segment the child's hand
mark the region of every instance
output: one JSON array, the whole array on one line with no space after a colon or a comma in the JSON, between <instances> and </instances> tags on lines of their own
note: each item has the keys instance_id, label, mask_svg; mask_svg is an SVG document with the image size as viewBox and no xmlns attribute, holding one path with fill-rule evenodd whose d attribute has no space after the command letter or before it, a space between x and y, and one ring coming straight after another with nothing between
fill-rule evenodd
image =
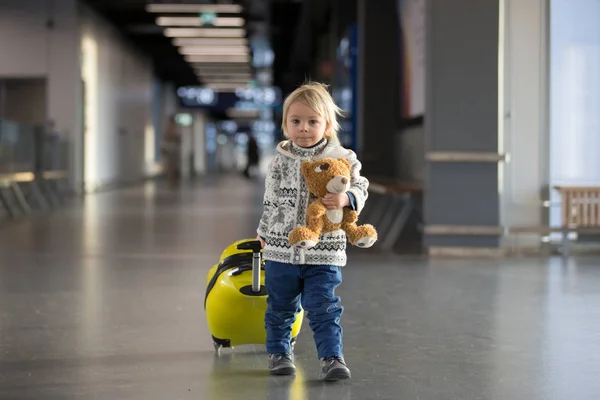
<instances>
[{"instance_id":1,"label":"child's hand","mask_svg":"<svg viewBox=\"0 0 600 400\"><path fill-rule=\"evenodd\" d=\"M257 240L261 243L262 248L264 248L266 246L266 242L259 236L257 236L256 239Z\"/></svg>"},{"instance_id":2,"label":"child's hand","mask_svg":"<svg viewBox=\"0 0 600 400\"><path fill-rule=\"evenodd\" d=\"M337 209L345 207L350 205L350 201L348 196L346 193L342 193L338 194L328 193L322 200L323 204L325 205L327 209Z\"/></svg>"}]
</instances>

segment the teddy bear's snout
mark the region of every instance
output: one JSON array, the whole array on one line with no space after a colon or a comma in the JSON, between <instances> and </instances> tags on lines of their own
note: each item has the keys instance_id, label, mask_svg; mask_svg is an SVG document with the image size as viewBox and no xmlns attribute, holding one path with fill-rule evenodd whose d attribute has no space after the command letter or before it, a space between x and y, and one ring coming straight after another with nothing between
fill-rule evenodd
<instances>
[{"instance_id":1,"label":"teddy bear's snout","mask_svg":"<svg viewBox=\"0 0 600 400\"><path fill-rule=\"evenodd\" d=\"M350 182L348 177L339 175L334 177L328 182L326 189L327 188L327 192L334 193L342 193L348 190L349 186L350 186L349 182Z\"/></svg>"}]
</instances>

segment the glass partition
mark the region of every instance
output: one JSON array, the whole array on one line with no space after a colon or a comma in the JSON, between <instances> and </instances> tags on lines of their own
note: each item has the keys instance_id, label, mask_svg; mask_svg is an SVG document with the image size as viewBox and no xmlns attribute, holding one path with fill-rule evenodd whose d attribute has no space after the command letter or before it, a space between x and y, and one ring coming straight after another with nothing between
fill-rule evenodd
<instances>
[{"instance_id":1,"label":"glass partition","mask_svg":"<svg viewBox=\"0 0 600 400\"><path fill-rule=\"evenodd\" d=\"M0 173L37 172L66 170L68 163L68 142L55 134L46 133L44 127L25 124L5 119L0 119Z\"/></svg>"}]
</instances>

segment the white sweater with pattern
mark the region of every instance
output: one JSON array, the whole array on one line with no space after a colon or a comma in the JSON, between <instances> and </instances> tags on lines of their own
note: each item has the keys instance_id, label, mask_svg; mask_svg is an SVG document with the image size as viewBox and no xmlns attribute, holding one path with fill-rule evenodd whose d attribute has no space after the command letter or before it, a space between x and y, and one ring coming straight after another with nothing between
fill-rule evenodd
<instances>
[{"instance_id":1,"label":"white sweater with pattern","mask_svg":"<svg viewBox=\"0 0 600 400\"><path fill-rule=\"evenodd\" d=\"M307 250L291 247L288 240L289 234L296 225L306 225L306 213L308 204L315 199L309 192L301 171L301 162L308 160L316 160L331 157L335 158L344 157L351 163L352 169L351 187L348 191L354 196L356 211L360 213L368 196L368 180L360 175L361 165L353 151L344 148L336 142L324 141L311 148L302 148L289 141L283 141L277 145L277 153L268 166L263 204L264 210L256 232L265 240L264 259L274 261L299 265L327 265L344 266L346 262L346 233L340 230L322 235L318 244L314 247Z\"/></svg>"}]
</instances>

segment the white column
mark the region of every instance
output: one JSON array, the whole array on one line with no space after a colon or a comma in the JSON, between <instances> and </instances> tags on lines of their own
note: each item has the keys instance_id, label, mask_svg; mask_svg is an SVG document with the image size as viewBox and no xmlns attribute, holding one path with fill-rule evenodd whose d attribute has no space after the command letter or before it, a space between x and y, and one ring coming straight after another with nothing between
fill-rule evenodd
<instances>
[{"instance_id":1,"label":"white column","mask_svg":"<svg viewBox=\"0 0 600 400\"><path fill-rule=\"evenodd\" d=\"M194 135L193 125L187 126L183 126L179 125L178 129L180 130L181 134L180 159L180 171L182 179L189 179L192 173L191 168L190 158L193 154L193 133Z\"/></svg>"},{"instance_id":2,"label":"white column","mask_svg":"<svg viewBox=\"0 0 600 400\"><path fill-rule=\"evenodd\" d=\"M71 187L77 191L82 188L83 176L83 152L82 109L81 58L80 22L76 0L65 0L55 3L50 16L55 26L48 31L47 76L47 112L48 118L54 121L57 131L63 134L70 142L69 164Z\"/></svg>"},{"instance_id":3,"label":"white column","mask_svg":"<svg viewBox=\"0 0 600 400\"><path fill-rule=\"evenodd\" d=\"M500 169L501 224L505 226L523 225L538 226L546 223L545 211L542 206L549 177L549 161L548 106L547 102L548 90L548 21L549 9L548 0L500 0L502 20L500 26L501 32L499 74L500 96L499 108L500 118L499 136L500 152L507 152L510 156L509 162ZM539 234L529 238L521 237L520 244L535 246L539 246Z\"/></svg>"}]
</instances>

